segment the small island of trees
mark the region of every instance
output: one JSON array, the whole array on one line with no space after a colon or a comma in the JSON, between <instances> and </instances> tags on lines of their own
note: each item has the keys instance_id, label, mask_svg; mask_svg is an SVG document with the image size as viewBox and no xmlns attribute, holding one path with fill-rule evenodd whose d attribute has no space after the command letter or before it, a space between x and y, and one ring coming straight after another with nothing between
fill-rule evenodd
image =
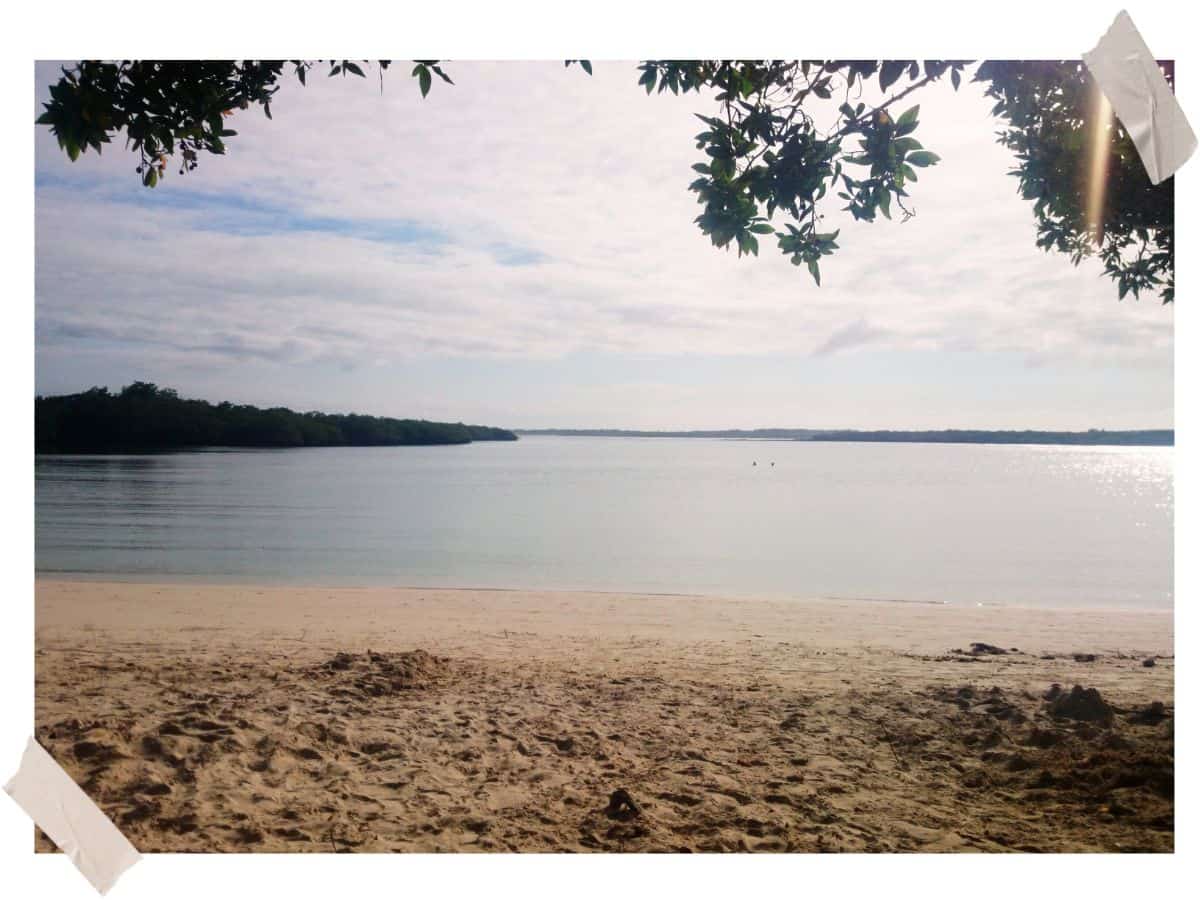
<instances>
[{"instance_id":1,"label":"small island of trees","mask_svg":"<svg viewBox=\"0 0 1200 900\"><path fill-rule=\"evenodd\" d=\"M516 441L518 435L502 428L354 414L302 413L281 407L262 409L255 406L181 398L175 390L144 382L135 382L114 393L101 386L76 394L35 397L35 453L94 453L215 447L243 447L266 448L341 446L448 445L485 441Z\"/></svg>"}]
</instances>

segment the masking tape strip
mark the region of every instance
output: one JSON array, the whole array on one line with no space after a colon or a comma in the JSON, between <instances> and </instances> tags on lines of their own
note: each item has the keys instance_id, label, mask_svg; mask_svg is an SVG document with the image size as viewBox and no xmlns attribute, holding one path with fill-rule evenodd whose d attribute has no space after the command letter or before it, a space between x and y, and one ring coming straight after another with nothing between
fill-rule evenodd
<instances>
[{"instance_id":1,"label":"masking tape strip","mask_svg":"<svg viewBox=\"0 0 1200 900\"><path fill-rule=\"evenodd\" d=\"M1126 12L1121 11L1093 51L1083 54L1083 60L1133 141L1152 183L1157 184L1170 177L1191 155L1197 146L1196 138L1156 61Z\"/></svg>"},{"instance_id":2,"label":"masking tape strip","mask_svg":"<svg viewBox=\"0 0 1200 900\"><path fill-rule=\"evenodd\" d=\"M114 824L44 749L31 737L22 757L18 772L4 788L45 833L74 864L102 895L108 891L124 871L141 859L139 853Z\"/></svg>"}]
</instances>

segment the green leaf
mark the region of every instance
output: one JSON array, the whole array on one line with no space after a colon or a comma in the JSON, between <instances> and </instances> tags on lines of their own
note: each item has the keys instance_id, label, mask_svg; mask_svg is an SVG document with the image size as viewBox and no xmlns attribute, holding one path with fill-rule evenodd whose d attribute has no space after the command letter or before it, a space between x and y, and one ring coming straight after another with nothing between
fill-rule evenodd
<instances>
[{"instance_id":1,"label":"green leaf","mask_svg":"<svg viewBox=\"0 0 1200 900\"><path fill-rule=\"evenodd\" d=\"M759 234L774 234L774 229L770 224L763 222L765 223L756 223L750 227L750 231Z\"/></svg>"},{"instance_id":2,"label":"green leaf","mask_svg":"<svg viewBox=\"0 0 1200 900\"><path fill-rule=\"evenodd\" d=\"M816 260L809 260L807 266L809 271L818 286L821 286L819 265Z\"/></svg>"},{"instance_id":3,"label":"green leaf","mask_svg":"<svg viewBox=\"0 0 1200 900\"><path fill-rule=\"evenodd\" d=\"M580 60L580 65L589 76L593 74L592 65L589 60Z\"/></svg>"},{"instance_id":4,"label":"green leaf","mask_svg":"<svg viewBox=\"0 0 1200 900\"><path fill-rule=\"evenodd\" d=\"M890 61L884 62L880 69L879 79L881 91L886 92L890 86L898 80L907 68L907 64L903 62Z\"/></svg>"},{"instance_id":5,"label":"green leaf","mask_svg":"<svg viewBox=\"0 0 1200 900\"><path fill-rule=\"evenodd\" d=\"M896 125L898 130L906 126L916 126L920 107L919 104L904 112L896 121Z\"/></svg>"},{"instance_id":6,"label":"green leaf","mask_svg":"<svg viewBox=\"0 0 1200 900\"><path fill-rule=\"evenodd\" d=\"M421 66L418 75L420 90L423 98L427 95L431 87L432 76L428 68Z\"/></svg>"},{"instance_id":7,"label":"green leaf","mask_svg":"<svg viewBox=\"0 0 1200 900\"><path fill-rule=\"evenodd\" d=\"M344 65L344 70L361 77L365 77L363 70L357 65L351 62L346 62Z\"/></svg>"},{"instance_id":8,"label":"green leaf","mask_svg":"<svg viewBox=\"0 0 1200 900\"><path fill-rule=\"evenodd\" d=\"M921 150L906 155L905 161L914 166L921 167L925 167L933 165L940 161L940 157L931 151Z\"/></svg>"}]
</instances>

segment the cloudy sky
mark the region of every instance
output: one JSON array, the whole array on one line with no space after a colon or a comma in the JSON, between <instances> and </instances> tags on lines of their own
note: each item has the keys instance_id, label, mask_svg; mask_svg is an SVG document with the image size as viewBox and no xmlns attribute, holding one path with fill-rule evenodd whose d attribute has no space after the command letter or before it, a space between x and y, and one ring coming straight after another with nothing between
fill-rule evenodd
<instances>
[{"instance_id":1,"label":"cloudy sky","mask_svg":"<svg viewBox=\"0 0 1200 900\"><path fill-rule=\"evenodd\" d=\"M1032 211L1016 194L1009 153L993 142L994 123L977 86L935 85L920 92L922 142L943 158L912 190L917 217L907 222L844 223L831 202L827 225L842 226L841 250L824 262L822 288L764 242L758 260L716 250L691 222L699 209L688 190L703 100L643 94L632 63L596 63L594 78L558 63L452 63L456 87L437 84L425 101L402 69L378 78L311 78L307 88L287 82L272 105L274 122L254 110L236 113L227 157L203 157L198 171L144 190L119 143L70 164L43 127L36 138L36 387L43 394L147 380L207 399L533 427L942 427L1129 428L1172 425L1173 310L1152 299L1120 302L1094 262L1077 267L1035 249ZM40 101L58 68L43 63L36 73Z\"/></svg>"}]
</instances>

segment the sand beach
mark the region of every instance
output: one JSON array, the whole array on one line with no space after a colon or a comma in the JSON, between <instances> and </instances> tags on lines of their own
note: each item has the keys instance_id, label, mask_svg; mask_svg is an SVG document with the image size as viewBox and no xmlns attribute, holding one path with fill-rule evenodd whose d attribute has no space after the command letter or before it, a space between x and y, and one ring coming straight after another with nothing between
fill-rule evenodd
<instances>
[{"instance_id":1,"label":"sand beach","mask_svg":"<svg viewBox=\"0 0 1200 900\"><path fill-rule=\"evenodd\" d=\"M36 586L36 736L144 852L721 851L1173 851L1174 841L1174 644L1172 615L1165 612L961 607L904 603L521 591L192 585L41 579Z\"/></svg>"}]
</instances>

